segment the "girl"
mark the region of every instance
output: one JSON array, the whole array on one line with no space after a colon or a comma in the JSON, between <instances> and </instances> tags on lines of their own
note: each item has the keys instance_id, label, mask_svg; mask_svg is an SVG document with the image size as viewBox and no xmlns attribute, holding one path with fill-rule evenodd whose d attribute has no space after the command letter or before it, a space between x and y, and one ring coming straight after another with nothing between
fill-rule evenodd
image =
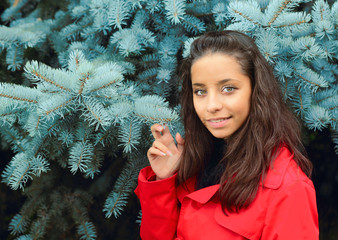
<instances>
[{"instance_id":1,"label":"girl","mask_svg":"<svg viewBox=\"0 0 338 240\"><path fill-rule=\"evenodd\" d=\"M314 186L309 178L312 170L312 164L303 154L299 127L295 118L284 102L277 82L270 67L251 38L241 33L233 31L207 32L192 43L190 55L182 64L181 75L183 80L182 95L182 108L185 130L185 139L176 133L176 144L167 127L158 124L152 125L151 130L155 140L147 155L151 166L141 170L136 191L142 207L141 238L145 240L163 239L213 239L261 239L265 240L278 239L319 239L318 220Z\"/></svg>"}]
</instances>

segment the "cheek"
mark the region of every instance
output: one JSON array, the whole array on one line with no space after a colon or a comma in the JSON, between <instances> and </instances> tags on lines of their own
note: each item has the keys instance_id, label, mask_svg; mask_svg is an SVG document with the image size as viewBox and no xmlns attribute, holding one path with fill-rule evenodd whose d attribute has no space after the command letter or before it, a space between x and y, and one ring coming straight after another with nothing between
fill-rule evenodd
<instances>
[{"instance_id":1,"label":"cheek","mask_svg":"<svg viewBox=\"0 0 338 240\"><path fill-rule=\"evenodd\" d=\"M243 94L236 96L236 99L234 99L230 102L229 100L227 103L228 109L234 113L237 113L237 117L238 116L244 120L248 117L250 111L251 103L251 95Z\"/></svg>"}]
</instances>

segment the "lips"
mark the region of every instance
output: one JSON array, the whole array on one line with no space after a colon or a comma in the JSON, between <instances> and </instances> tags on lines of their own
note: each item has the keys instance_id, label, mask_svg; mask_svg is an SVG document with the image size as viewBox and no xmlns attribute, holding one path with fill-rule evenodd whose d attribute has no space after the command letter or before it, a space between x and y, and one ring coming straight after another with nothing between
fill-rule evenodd
<instances>
[{"instance_id":1,"label":"lips","mask_svg":"<svg viewBox=\"0 0 338 240\"><path fill-rule=\"evenodd\" d=\"M206 122L210 127L215 128L220 128L226 125L231 117L227 117L229 118L215 118L206 120Z\"/></svg>"},{"instance_id":2,"label":"lips","mask_svg":"<svg viewBox=\"0 0 338 240\"><path fill-rule=\"evenodd\" d=\"M221 118L223 119L217 119L207 120L214 123L220 122L226 120L226 118Z\"/></svg>"}]
</instances>

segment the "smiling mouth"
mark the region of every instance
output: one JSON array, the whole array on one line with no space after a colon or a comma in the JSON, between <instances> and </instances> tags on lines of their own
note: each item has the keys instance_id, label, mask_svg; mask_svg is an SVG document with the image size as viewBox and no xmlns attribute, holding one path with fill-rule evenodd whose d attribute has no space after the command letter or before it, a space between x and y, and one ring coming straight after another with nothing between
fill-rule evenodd
<instances>
[{"instance_id":1,"label":"smiling mouth","mask_svg":"<svg viewBox=\"0 0 338 240\"><path fill-rule=\"evenodd\" d=\"M229 119L232 117L229 117L225 118L211 119L207 120L207 122L218 123Z\"/></svg>"},{"instance_id":2,"label":"smiling mouth","mask_svg":"<svg viewBox=\"0 0 338 240\"><path fill-rule=\"evenodd\" d=\"M231 117L227 118L217 119L206 120L213 123L218 123L226 120L230 118Z\"/></svg>"},{"instance_id":3,"label":"smiling mouth","mask_svg":"<svg viewBox=\"0 0 338 240\"><path fill-rule=\"evenodd\" d=\"M209 127L217 129L217 128L221 128L227 125L229 121L229 119L232 117L227 117L229 118L224 118L210 119L206 121L206 122Z\"/></svg>"}]
</instances>

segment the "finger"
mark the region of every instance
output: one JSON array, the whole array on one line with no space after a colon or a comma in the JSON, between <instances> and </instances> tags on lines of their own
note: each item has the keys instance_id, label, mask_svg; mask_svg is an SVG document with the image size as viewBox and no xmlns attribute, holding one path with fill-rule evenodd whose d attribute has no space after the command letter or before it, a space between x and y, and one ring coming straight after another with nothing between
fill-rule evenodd
<instances>
[{"instance_id":1,"label":"finger","mask_svg":"<svg viewBox=\"0 0 338 240\"><path fill-rule=\"evenodd\" d=\"M162 133L163 137L165 135L169 135L167 134L171 135L169 128L169 126L168 125L164 123L165 124L159 126L162 126L163 130Z\"/></svg>"},{"instance_id":2,"label":"finger","mask_svg":"<svg viewBox=\"0 0 338 240\"><path fill-rule=\"evenodd\" d=\"M165 144L169 146L169 144L175 144L174 141L173 137L170 132L170 130L168 126L169 125L164 125L162 126L163 128L161 139L161 141Z\"/></svg>"},{"instance_id":3,"label":"finger","mask_svg":"<svg viewBox=\"0 0 338 240\"><path fill-rule=\"evenodd\" d=\"M164 129L162 125L158 124L155 124L151 126L151 131L154 138L157 139L161 137L162 136L162 132Z\"/></svg>"},{"instance_id":4,"label":"finger","mask_svg":"<svg viewBox=\"0 0 338 240\"><path fill-rule=\"evenodd\" d=\"M155 141L154 141L152 146L157 149L159 149L159 150L167 155L171 156L173 155L171 151L170 151L168 147L161 142L157 140Z\"/></svg>"},{"instance_id":5,"label":"finger","mask_svg":"<svg viewBox=\"0 0 338 240\"><path fill-rule=\"evenodd\" d=\"M168 147L175 144L173 137L171 134L168 126L164 124L163 125L159 124L154 124L151 128L152 133L155 139L155 140L159 140L165 145Z\"/></svg>"},{"instance_id":6,"label":"finger","mask_svg":"<svg viewBox=\"0 0 338 240\"><path fill-rule=\"evenodd\" d=\"M161 156L166 156L166 154L158 149L154 147L153 147L149 148L147 155L149 157L147 158L159 156L163 157Z\"/></svg>"}]
</instances>

